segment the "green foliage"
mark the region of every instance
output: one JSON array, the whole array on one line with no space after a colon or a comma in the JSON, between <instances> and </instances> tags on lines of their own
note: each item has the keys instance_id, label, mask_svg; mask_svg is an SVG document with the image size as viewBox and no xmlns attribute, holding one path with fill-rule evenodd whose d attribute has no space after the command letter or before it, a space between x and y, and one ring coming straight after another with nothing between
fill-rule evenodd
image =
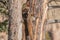
<instances>
[{"instance_id":1,"label":"green foliage","mask_svg":"<svg viewBox=\"0 0 60 40\"><path fill-rule=\"evenodd\" d=\"M5 15L8 16L8 12L7 5L7 0L0 0L0 13ZM7 31L8 20L4 20L6 21L0 22L0 32L5 31Z\"/></svg>"},{"instance_id":2,"label":"green foliage","mask_svg":"<svg viewBox=\"0 0 60 40\"><path fill-rule=\"evenodd\" d=\"M0 13L4 13L6 16L8 13L7 4L7 0L0 0Z\"/></svg>"},{"instance_id":3,"label":"green foliage","mask_svg":"<svg viewBox=\"0 0 60 40\"><path fill-rule=\"evenodd\" d=\"M8 20L4 20L6 21L0 23L0 31L7 31L7 28Z\"/></svg>"},{"instance_id":4,"label":"green foliage","mask_svg":"<svg viewBox=\"0 0 60 40\"><path fill-rule=\"evenodd\" d=\"M47 32L46 33L46 40L51 40L50 34Z\"/></svg>"}]
</instances>

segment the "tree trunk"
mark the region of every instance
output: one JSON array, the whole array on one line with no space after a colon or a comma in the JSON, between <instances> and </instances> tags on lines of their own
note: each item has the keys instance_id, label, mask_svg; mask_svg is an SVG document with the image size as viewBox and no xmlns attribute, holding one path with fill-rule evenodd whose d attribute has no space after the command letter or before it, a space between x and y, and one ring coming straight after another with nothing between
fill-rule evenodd
<instances>
[{"instance_id":1,"label":"tree trunk","mask_svg":"<svg viewBox=\"0 0 60 40\"><path fill-rule=\"evenodd\" d=\"M8 5L9 11L9 21L8 34L8 40L22 40L22 6L24 2L25 4L26 0L8 0L9 6Z\"/></svg>"},{"instance_id":2,"label":"tree trunk","mask_svg":"<svg viewBox=\"0 0 60 40\"><path fill-rule=\"evenodd\" d=\"M42 13L43 13L41 25L41 31L39 32L41 32L40 36L40 40L44 40L43 39L44 35L43 37L44 33L43 34L44 30L44 25L47 18L47 14L48 6L47 7L48 3L48 0L43 0L43 2L42 6L43 10Z\"/></svg>"},{"instance_id":3,"label":"tree trunk","mask_svg":"<svg viewBox=\"0 0 60 40\"><path fill-rule=\"evenodd\" d=\"M43 40L43 38L42 38L44 30L43 31L45 20L46 22L47 10L48 9L47 4L48 0L30 0L30 9L29 14L33 16L29 16L32 18L32 23L30 24L34 24L30 27L34 26L33 27L32 29L34 29L30 31L33 31L33 40L40 40L38 39ZM30 20L31 20L31 19L30 18ZM29 23L30 23L30 22L29 21ZM31 32L31 34L32 34L32 33ZM39 35L40 35L40 36L39 37Z\"/></svg>"}]
</instances>

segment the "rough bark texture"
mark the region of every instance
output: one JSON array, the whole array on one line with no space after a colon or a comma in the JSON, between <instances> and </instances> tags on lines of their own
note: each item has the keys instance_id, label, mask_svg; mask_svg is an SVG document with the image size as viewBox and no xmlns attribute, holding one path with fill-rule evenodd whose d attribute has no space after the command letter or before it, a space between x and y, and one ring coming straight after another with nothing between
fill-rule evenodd
<instances>
[{"instance_id":1,"label":"rough bark texture","mask_svg":"<svg viewBox=\"0 0 60 40\"><path fill-rule=\"evenodd\" d=\"M22 6L24 2L25 4L26 0L8 0L9 4L8 8L9 6L9 22L8 35L8 40L22 40Z\"/></svg>"},{"instance_id":2,"label":"rough bark texture","mask_svg":"<svg viewBox=\"0 0 60 40\"><path fill-rule=\"evenodd\" d=\"M60 2L58 2L58 0L56 0L56 2L55 1L51 1L51 3L49 3L49 6L54 6L53 8L51 8L49 7L49 10L48 10L48 15L47 18L48 18L48 20L52 20L48 22L51 22L51 24L48 24L46 25L46 29L47 31L46 32L49 32L49 34L51 38L51 40L60 40L60 35L59 35L60 34L60 23L59 22L56 23L56 22L52 23L53 20L59 20L60 19L60 8L59 7L55 7L55 6L60 6ZM56 4L57 3L57 4ZM55 8L54 7L55 7ZM47 39L46 40L47 40Z\"/></svg>"},{"instance_id":3,"label":"rough bark texture","mask_svg":"<svg viewBox=\"0 0 60 40\"><path fill-rule=\"evenodd\" d=\"M33 40L39 40L39 39L42 40L41 38L42 38L42 31L43 31L43 26L46 19L46 15L48 15L46 13L47 12L47 0L30 0L30 10L29 13L31 16L30 17L32 18L32 21L31 21L32 23L31 24L34 24L32 25L33 27L32 28L33 30L30 31L34 31L32 32L33 36L32 37L33 37ZM42 30L40 31L40 29ZM40 37L39 35L41 35ZM31 19L30 19L31 20ZM41 33L41 34L40 34Z\"/></svg>"},{"instance_id":4,"label":"rough bark texture","mask_svg":"<svg viewBox=\"0 0 60 40\"><path fill-rule=\"evenodd\" d=\"M43 7L42 6L43 10L43 13L41 25L41 31L39 32L41 32L40 36L40 40L43 40L43 37L44 33L43 35L44 30L42 29L44 29L44 25L47 18L47 14L48 6L47 7L48 3L48 0L44 0L43 5L42 3Z\"/></svg>"}]
</instances>

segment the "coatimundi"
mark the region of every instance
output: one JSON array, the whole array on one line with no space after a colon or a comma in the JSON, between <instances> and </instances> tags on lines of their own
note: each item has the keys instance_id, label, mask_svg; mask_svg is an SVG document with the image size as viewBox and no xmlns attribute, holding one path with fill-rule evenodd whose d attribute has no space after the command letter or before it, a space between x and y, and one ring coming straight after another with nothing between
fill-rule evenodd
<instances>
[{"instance_id":1,"label":"coatimundi","mask_svg":"<svg viewBox=\"0 0 60 40\"><path fill-rule=\"evenodd\" d=\"M29 9L29 1L26 1L28 2L24 4L22 8L22 14L24 22L25 28L25 40L32 40L33 36L32 29L32 21L30 20L31 16L30 17L28 13ZM29 38L26 37L30 36L29 37Z\"/></svg>"}]
</instances>

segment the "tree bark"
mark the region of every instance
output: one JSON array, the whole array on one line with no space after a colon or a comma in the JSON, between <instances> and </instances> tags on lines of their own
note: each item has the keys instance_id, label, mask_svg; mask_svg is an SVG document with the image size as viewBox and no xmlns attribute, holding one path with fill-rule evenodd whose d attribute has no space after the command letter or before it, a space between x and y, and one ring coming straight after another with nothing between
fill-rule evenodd
<instances>
[{"instance_id":1,"label":"tree bark","mask_svg":"<svg viewBox=\"0 0 60 40\"><path fill-rule=\"evenodd\" d=\"M8 34L8 40L22 40L22 6L24 2L25 4L26 0L8 0L9 6L8 5L9 15L9 21Z\"/></svg>"},{"instance_id":2,"label":"tree bark","mask_svg":"<svg viewBox=\"0 0 60 40\"><path fill-rule=\"evenodd\" d=\"M40 36L40 40L43 40L43 37L44 33L43 35L44 29L44 25L47 18L47 14L48 6L47 7L48 3L48 0L43 0L42 6L43 10L42 13L43 13L41 25L41 31L39 32L41 32Z\"/></svg>"},{"instance_id":3,"label":"tree bark","mask_svg":"<svg viewBox=\"0 0 60 40\"><path fill-rule=\"evenodd\" d=\"M33 31L32 29L33 33L33 40L43 40L42 35L43 37L43 33L44 29L43 31L45 20L46 20L47 12L47 8L48 10L47 4L48 0L30 0L30 12L29 13L34 15L31 16L32 20L33 22L34 20L34 24L32 21L33 27ZM40 36L39 37L39 35L40 35Z\"/></svg>"}]
</instances>

